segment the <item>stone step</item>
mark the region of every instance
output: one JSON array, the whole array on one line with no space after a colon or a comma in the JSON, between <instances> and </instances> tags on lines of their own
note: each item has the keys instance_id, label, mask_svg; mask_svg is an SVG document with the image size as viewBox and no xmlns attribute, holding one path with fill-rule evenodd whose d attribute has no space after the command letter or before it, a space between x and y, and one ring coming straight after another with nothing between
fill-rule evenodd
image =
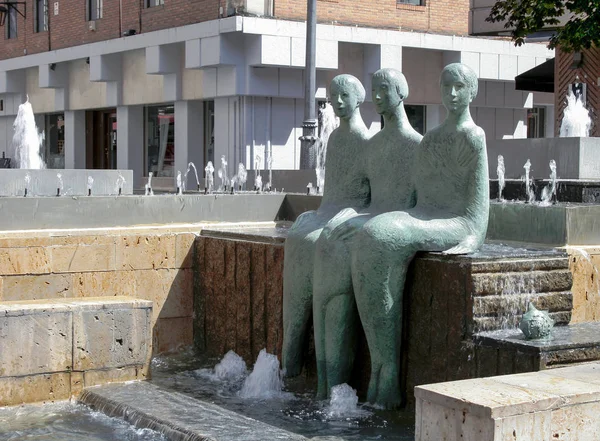
<instances>
[{"instance_id":1,"label":"stone step","mask_svg":"<svg viewBox=\"0 0 600 441\"><path fill-rule=\"evenodd\" d=\"M180 393L168 391L146 382L137 382L123 385L108 385L87 389L82 394L79 401L110 416L121 418L139 428L149 428L163 434L171 441L274 441L278 440L295 441L308 440L303 436L292 433L225 409L219 406L192 398Z\"/></svg>"}]
</instances>

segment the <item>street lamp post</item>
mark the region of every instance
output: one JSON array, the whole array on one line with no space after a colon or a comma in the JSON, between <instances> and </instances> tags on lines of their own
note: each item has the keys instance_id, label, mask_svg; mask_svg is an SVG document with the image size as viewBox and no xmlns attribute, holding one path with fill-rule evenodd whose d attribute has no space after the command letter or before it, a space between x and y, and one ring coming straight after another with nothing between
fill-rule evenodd
<instances>
[{"instance_id":1,"label":"street lamp post","mask_svg":"<svg viewBox=\"0 0 600 441\"><path fill-rule=\"evenodd\" d=\"M316 83L316 0L307 0L306 46L305 73L304 79L305 83L304 97L305 99L303 129L303 134L300 138L301 142L300 165L300 169L314 169L316 166L316 153L314 150L314 145L317 138L316 136L317 122L315 109L316 107L315 99Z\"/></svg>"}]
</instances>

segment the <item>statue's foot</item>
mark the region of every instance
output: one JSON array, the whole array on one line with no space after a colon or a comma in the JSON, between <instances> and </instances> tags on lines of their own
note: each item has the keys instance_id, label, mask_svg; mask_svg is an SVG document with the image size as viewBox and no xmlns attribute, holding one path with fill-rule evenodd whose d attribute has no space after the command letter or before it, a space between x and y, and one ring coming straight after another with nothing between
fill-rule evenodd
<instances>
[{"instance_id":1,"label":"statue's foot","mask_svg":"<svg viewBox=\"0 0 600 441\"><path fill-rule=\"evenodd\" d=\"M302 370L302 366L301 363L288 361L284 361L282 364L282 368L284 373L284 376L289 378L299 376Z\"/></svg>"},{"instance_id":2,"label":"statue's foot","mask_svg":"<svg viewBox=\"0 0 600 441\"><path fill-rule=\"evenodd\" d=\"M327 393L327 387L320 382L317 389L316 398L318 400L324 400L328 398Z\"/></svg>"},{"instance_id":3,"label":"statue's foot","mask_svg":"<svg viewBox=\"0 0 600 441\"><path fill-rule=\"evenodd\" d=\"M393 363L383 364L380 372L377 390L377 398L376 403L384 407L389 410L397 409L401 407L402 401L399 382L399 371L397 366Z\"/></svg>"}]
</instances>

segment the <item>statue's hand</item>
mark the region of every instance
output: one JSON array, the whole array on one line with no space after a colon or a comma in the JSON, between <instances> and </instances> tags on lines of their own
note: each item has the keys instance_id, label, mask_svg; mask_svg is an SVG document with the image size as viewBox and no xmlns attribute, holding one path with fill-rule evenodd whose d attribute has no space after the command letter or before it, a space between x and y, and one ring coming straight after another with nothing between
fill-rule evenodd
<instances>
[{"instance_id":1,"label":"statue's hand","mask_svg":"<svg viewBox=\"0 0 600 441\"><path fill-rule=\"evenodd\" d=\"M452 255L459 254L468 254L474 252L478 249L479 245L476 236L470 235L465 238L465 239L455 246L449 249L442 252L442 254Z\"/></svg>"},{"instance_id":2,"label":"statue's hand","mask_svg":"<svg viewBox=\"0 0 600 441\"><path fill-rule=\"evenodd\" d=\"M329 238L336 241L340 240L343 241L347 240L355 234L364 224L369 219L368 215L364 214L349 219L340 224L333 228L329 234Z\"/></svg>"},{"instance_id":3,"label":"statue's hand","mask_svg":"<svg viewBox=\"0 0 600 441\"><path fill-rule=\"evenodd\" d=\"M310 210L299 215L293 224L291 228L291 229L295 229L300 228L304 225L306 224L314 218L316 214L316 210Z\"/></svg>"}]
</instances>

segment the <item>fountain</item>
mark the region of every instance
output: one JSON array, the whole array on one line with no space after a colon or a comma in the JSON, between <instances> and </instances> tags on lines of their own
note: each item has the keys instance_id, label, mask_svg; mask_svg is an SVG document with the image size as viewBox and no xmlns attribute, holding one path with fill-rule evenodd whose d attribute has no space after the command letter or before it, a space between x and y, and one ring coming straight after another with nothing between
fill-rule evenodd
<instances>
[{"instance_id":1,"label":"fountain","mask_svg":"<svg viewBox=\"0 0 600 441\"><path fill-rule=\"evenodd\" d=\"M237 181L239 186L239 190L245 189L245 187L247 179L247 172L245 166L241 162L238 166Z\"/></svg>"},{"instance_id":2,"label":"fountain","mask_svg":"<svg viewBox=\"0 0 600 441\"><path fill-rule=\"evenodd\" d=\"M196 182L196 187L197 191L200 191L200 185L197 170L193 162L189 162L187 169L184 175L183 182L184 191L187 184L187 180L188 174L189 173L191 169L193 169Z\"/></svg>"},{"instance_id":3,"label":"fountain","mask_svg":"<svg viewBox=\"0 0 600 441\"><path fill-rule=\"evenodd\" d=\"M324 187L327 145L330 134L339 126L339 118L336 116L330 103L326 103L324 107L320 109L321 131L319 137L316 142L316 186L316 194L322 194Z\"/></svg>"},{"instance_id":4,"label":"fountain","mask_svg":"<svg viewBox=\"0 0 600 441\"><path fill-rule=\"evenodd\" d=\"M260 173L261 169L262 158L260 155L256 155L255 162L255 175L254 190L258 192L262 192L262 177Z\"/></svg>"},{"instance_id":5,"label":"fountain","mask_svg":"<svg viewBox=\"0 0 600 441\"><path fill-rule=\"evenodd\" d=\"M560 128L560 137L588 137L590 132L592 122L585 104L580 96L576 96L570 89L567 98L567 106L566 106Z\"/></svg>"},{"instance_id":6,"label":"fountain","mask_svg":"<svg viewBox=\"0 0 600 441\"><path fill-rule=\"evenodd\" d=\"M504 159L502 155L498 155L497 178L498 176L498 201L501 202L504 200L502 196L502 191L504 190L505 184L505 172Z\"/></svg>"},{"instance_id":7,"label":"fountain","mask_svg":"<svg viewBox=\"0 0 600 441\"><path fill-rule=\"evenodd\" d=\"M541 203L540 205L545 206L549 205L552 203L556 203L556 183L557 179L556 170L556 163L554 160L550 160L549 166L551 171L550 176L550 182L547 186L543 188L542 192Z\"/></svg>"},{"instance_id":8,"label":"fountain","mask_svg":"<svg viewBox=\"0 0 600 441\"><path fill-rule=\"evenodd\" d=\"M34 117L33 108L27 96L27 101L19 106L17 116L13 124L14 132L12 144L15 159L19 169L45 169L45 164L41 155L41 151L44 140L43 132L38 131Z\"/></svg>"},{"instance_id":9,"label":"fountain","mask_svg":"<svg viewBox=\"0 0 600 441\"><path fill-rule=\"evenodd\" d=\"M525 182L525 186L527 198L526 201L527 203L531 203L535 201L535 193L534 193L532 181L530 177L530 173L531 163L529 159L528 159L524 165L523 167L525 170L525 176L524 178Z\"/></svg>"},{"instance_id":10,"label":"fountain","mask_svg":"<svg viewBox=\"0 0 600 441\"><path fill-rule=\"evenodd\" d=\"M214 167L211 161L208 161L207 165L205 168L205 193L212 193L214 188Z\"/></svg>"},{"instance_id":11,"label":"fountain","mask_svg":"<svg viewBox=\"0 0 600 441\"><path fill-rule=\"evenodd\" d=\"M218 189L219 192L226 192L228 187L229 183L227 172L227 167L228 163L224 154L221 157L221 166L219 170L218 171L218 177L219 177L221 181L220 185Z\"/></svg>"},{"instance_id":12,"label":"fountain","mask_svg":"<svg viewBox=\"0 0 600 441\"><path fill-rule=\"evenodd\" d=\"M154 195L152 188L152 183L153 172L149 172L149 174L147 182L145 185L145 196L150 196Z\"/></svg>"}]
</instances>

